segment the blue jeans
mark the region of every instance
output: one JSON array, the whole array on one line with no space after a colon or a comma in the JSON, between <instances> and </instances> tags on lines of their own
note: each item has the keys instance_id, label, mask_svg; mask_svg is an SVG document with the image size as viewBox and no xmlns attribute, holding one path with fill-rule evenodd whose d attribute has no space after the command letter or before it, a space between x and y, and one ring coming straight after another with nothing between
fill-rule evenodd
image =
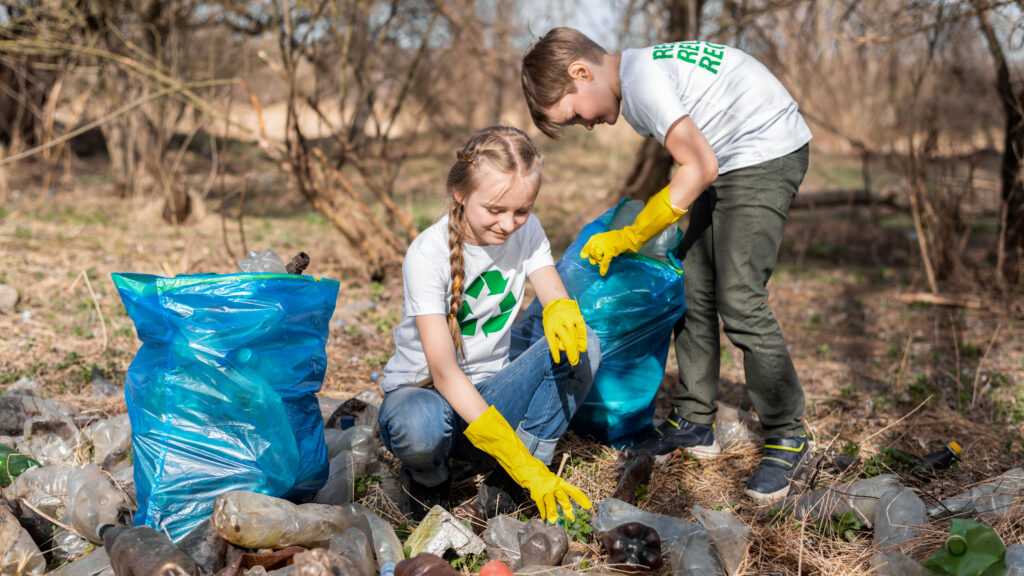
<instances>
[{"instance_id":1,"label":"blue jeans","mask_svg":"<svg viewBox=\"0 0 1024 576\"><path fill-rule=\"evenodd\" d=\"M588 327L588 349L576 366L570 366L563 353L559 364L554 364L537 315L538 323L517 323L513 328L509 365L476 387L488 404L494 406L503 415L532 454L546 464L551 464L557 442L591 388L600 360L600 341ZM403 464L415 481L427 486L440 485L449 475L448 458L480 461L485 453L472 446L463 433L467 424L435 389L404 387L388 392L383 401L379 415L379 425L382 442Z\"/></svg>"}]
</instances>

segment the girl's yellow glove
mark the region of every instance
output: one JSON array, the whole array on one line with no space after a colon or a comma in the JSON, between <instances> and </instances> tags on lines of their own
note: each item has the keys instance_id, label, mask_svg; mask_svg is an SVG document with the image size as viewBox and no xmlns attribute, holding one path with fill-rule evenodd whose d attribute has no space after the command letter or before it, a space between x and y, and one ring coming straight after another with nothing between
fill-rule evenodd
<instances>
[{"instance_id":1,"label":"girl's yellow glove","mask_svg":"<svg viewBox=\"0 0 1024 576\"><path fill-rule=\"evenodd\" d=\"M543 309L542 320L545 336L555 364L560 362L560 351L565 351L568 360L572 366L578 365L580 353L587 351L587 339L585 323L576 301L568 299L556 299L549 302Z\"/></svg>"},{"instance_id":2,"label":"girl's yellow glove","mask_svg":"<svg viewBox=\"0 0 1024 576\"><path fill-rule=\"evenodd\" d=\"M586 509L591 508L591 502L581 490L554 474L539 460L530 453L505 419L494 406L490 407L468 425L464 433L474 446L494 457L516 483L528 491L535 502L542 517L552 524L558 520L558 505L570 521L575 521L570 498Z\"/></svg>"},{"instance_id":3,"label":"girl's yellow glove","mask_svg":"<svg viewBox=\"0 0 1024 576\"><path fill-rule=\"evenodd\" d=\"M632 224L619 230L613 230L594 235L587 241L580 254L581 258L588 259L591 264L599 265L599 275L605 275L613 258L626 251L637 251L649 240L677 221L687 210L676 209L671 203L668 185L658 193L650 198L644 208L637 216Z\"/></svg>"}]
</instances>

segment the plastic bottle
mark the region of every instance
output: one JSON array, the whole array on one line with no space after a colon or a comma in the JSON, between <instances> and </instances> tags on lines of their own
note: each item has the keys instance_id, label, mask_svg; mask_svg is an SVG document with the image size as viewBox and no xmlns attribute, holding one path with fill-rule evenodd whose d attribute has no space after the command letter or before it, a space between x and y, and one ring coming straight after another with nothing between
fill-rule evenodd
<instances>
[{"instance_id":1,"label":"plastic bottle","mask_svg":"<svg viewBox=\"0 0 1024 576\"><path fill-rule=\"evenodd\" d=\"M396 562L392 561L386 561L381 565L380 570L380 576L393 576L395 571Z\"/></svg>"},{"instance_id":2,"label":"plastic bottle","mask_svg":"<svg viewBox=\"0 0 1024 576\"><path fill-rule=\"evenodd\" d=\"M109 557L105 548L99 546L97 549L76 560L65 564L56 570L49 573L49 576L115 576Z\"/></svg>"},{"instance_id":3,"label":"plastic bottle","mask_svg":"<svg viewBox=\"0 0 1024 576\"><path fill-rule=\"evenodd\" d=\"M879 501L875 516L874 537L874 543L877 549L889 548L917 536L921 528L926 524L927 520L924 503L913 491L907 488L891 490L882 495Z\"/></svg>"},{"instance_id":4,"label":"plastic bottle","mask_svg":"<svg viewBox=\"0 0 1024 576\"><path fill-rule=\"evenodd\" d=\"M131 426L128 414L124 413L114 418L99 421L90 428L94 449L94 462L101 463L110 455L116 452L125 450L131 446Z\"/></svg>"},{"instance_id":5,"label":"plastic bottle","mask_svg":"<svg viewBox=\"0 0 1024 576\"><path fill-rule=\"evenodd\" d=\"M268 249L260 252L254 250L247 253L247 258L238 262L238 269L239 273L264 273L287 274L286 267L282 260L273 250Z\"/></svg>"},{"instance_id":6,"label":"plastic bottle","mask_svg":"<svg viewBox=\"0 0 1024 576\"><path fill-rule=\"evenodd\" d=\"M53 547L53 537L58 528L53 522L34 511L20 499L8 500L8 506L11 512L39 548L50 562L52 555L48 553Z\"/></svg>"},{"instance_id":7,"label":"plastic bottle","mask_svg":"<svg viewBox=\"0 0 1024 576\"><path fill-rule=\"evenodd\" d=\"M126 503L121 492L99 469L95 464L90 464L72 472L68 477L67 494L69 495L65 517L78 533L95 544L103 543L97 531L102 526L108 524L119 524L120 510Z\"/></svg>"},{"instance_id":8,"label":"plastic bottle","mask_svg":"<svg viewBox=\"0 0 1024 576\"><path fill-rule=\"evenodd\" d=\"M332 457L329 462L329 473L328 478L324 485L314 496L313 502L324 505L341 505L350 503L354 497L354 490L356 471L352 452L345 450Z\"/></svg>"},{"instance_id":9,"label":"plastic bottle","mask_svg":"<svg viewBox=\"0 0 1024 576\"><path fill-rule=\"evenodd\" d=\"M350 505L352 509L358 511L366 518L371 529L376 558L383 572L385 564L389 563L393 565L405 559L403 547L390 524L371 511L356 502Z\"/></svg>"},{"instance_id":10,"label":"plastic bottle","mask_svg":"<svg viewBox=\"0 0 1024 576\"><path fill-rule=\"evenodd\" d=\"M727 574L736 574L745 556L750 539L750 528L734 516L726 512L707 509L695 504L693 511L694 515L709 534L717 551L723 567Z\"/></svg>"},{"instance_id":11,"label":"plastic bottle","mask_svg":"<svg viewBox=\"0 0 1024 576\"><path fill-rule=\"evenodd\" d=\"M963 450L957 442L951 441L941 449L930 453L918 459L912 474L926 478L934 477L936 472L950 467L954 461L958 460Z\"/></svg>"},{"instance_id":12,"label":"plastic bottle","mask_svg":"<svg viewBox=\"0 0 1024 576\"><path fill-rule=\"evenodd\" d=\"M710 536L705 530L700 530L685 537L672 545L670 553L671 575L676 576L724 576L725 573L718 555L711 544Z\"/></svg>"},{"instance_id":13,"label":"plastic bottle","mask_svg":"<svg viewBox=\"0 0 1024 576\"><path fill-rule=\"evenodd\" d=\"M377 567L373 557L372 544L363 532L357 528L353 527L342 533L333 535L330 540L330 550L347 559L355 569L353 576L374 576L377 572Z\"/></svg>"},{"instance_id":14,"label":"plastic bottle","mask_svg":"<svg viewBox=\"0 0 1024 576\"><path fill-rule=\"evenodd\" d=\"M211 521L221 537L234 545L249 548L282 548L295 545L308 546L329 540L332 534L343 532L358 521L352 515L332 506L314 503L297 505L283 499L248 491L231 491L218 496L215 501Z\"/></svg>"},{"instance_id":15,"label":"plastic bottle","mask_svg":"<svg viewBox=\"0 0 1024 576\"><path fill-rule=\"evenodd\" d=\"M680 230L677 225L673 225L651 239L640 248L639 253L659 260L663 262L669 262L667 255L669 251L674 251L680 241ZM620 204L609 225L608 230L618 230L632 224L636 217L645 206L645 202L630 199Z\"/></svg>"},{"instance_id":16,"label":"plastic bottle","mask_svg":"<svg viewBox=\"0 0 1024 576\"><path fill-rule=\"evenodd\" d=\"M105 525L100 528L103 544L110 558L111 565L118 576L200 576L200 569L190 557L174 545L168 537L148 526L129 527Z\"/></svg>"},{"instance_id":17,"label":"plastic bottle","mask_svg":"<svg viewBox=\"0 0 1024 576\"><path fill-rule=\"evenodd\" d=\"M499 515L487 520L487 529L481 534L487 548L488 557L505 563L509 565L515 565L520 558L518 534L525 527L525 523L509 516Z\"/></svg>"},{"instance_id":18,"label":"plastic bottle","mask_svg":"<svg viewBox=\"0 0 1024 576\"><path fill-rule=\"evenodd\" d=\"M13 480L30 468L35 467L41 467L40 463L28 456L19 453L12 448L6 445L0 444L0 487L6 488L11 484Z\"/></svg>"},{"instance_id":19,"label":"plastic bottle","mask_svg":"<svg viewBox=\"0 0 1024 576\"><path fill-rule=\"evenodd\" d=\"M522 567L527 566L559 566L568 549L568 539L566 531L561 526L549 525L544 519L536 518L527 523L518 533L520 559L518 565Z\"/></svg>"},{"instance_id":20,"label":"plastic bottle","mask_svg":"<svg viewBox=\"0 0 1024 576\"><path fill-rule=\"evenodd\" d=\"M6 544L5 549L0 550L0 576L31 575L35 576L44 574L46 570L46 562L42 554L30 536L20 525L12 513L4 506L0 506L0 541Z\"/></svg>"},{"instance_id":21,"label":"plastic bottle","mask_svg":"<svg viewBox=\"0 0 1024 576\"><path fill-rule=\"evenodd\" d=\"M1014 544L1007 547L1004 559L1007 565L1007 571L1003 576L1024 576L1024 544Z\"/></svg>"},{"instance_id":22,"label":"plastic bottle","mask_svg":"<svg viewBox=\"0 0 1024 576\"><path fill-rule=\"evenodd\" d=\"M608 553L608 560L610 564L639 566L654 570L661 568L663 561L661 555L661 540L654 529L638 522L629 522L616 527L609 531L601 533L599 539Z\"/></svg>"},{"instance_id":23,"label":"plastic bottle","mask_svg":"<svg viewBox=\"0 0 1024 576\"><path fill-rule=\"evenodd\" d=\"M355 574L355 567L345 558L327 549L315 548L294 555L294 568L292 572L293 576L333 576Z\"/></svg>"},{"instance_id":24,"label":"plastic bottle","mask_svg":"<svg viewBox=\"0 0 1024 576\"><path fill-rule=\"evenodd\" d=\"M598 533L608 531L622 524L629 522L639 522L652 528L657 532L664 546L670 546L678 540L692 533L702 530L701 525L670 516L648 512L614 498L607 498L598 505L598 511L592 520L593 530Z\"/></svg>"}]
</instances>

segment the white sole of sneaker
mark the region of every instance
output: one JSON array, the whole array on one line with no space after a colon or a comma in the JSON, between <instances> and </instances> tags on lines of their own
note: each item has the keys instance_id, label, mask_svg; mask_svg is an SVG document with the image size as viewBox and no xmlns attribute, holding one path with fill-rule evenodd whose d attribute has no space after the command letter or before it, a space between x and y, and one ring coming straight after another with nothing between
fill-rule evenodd
<instances>
[{"instance_id":1,"label":"white sole of sneaker","mask_svg":"<svg viewBox=\"0 0 1024 576\"><path fill-rule=\"evenodd\" d=\"M769 494L764 494L747 489L744 494L751 498L756 506L765 506L773 503L785 497L790 490L790 486L788 485L784 488Z\"/></svg>"}]
</instances>

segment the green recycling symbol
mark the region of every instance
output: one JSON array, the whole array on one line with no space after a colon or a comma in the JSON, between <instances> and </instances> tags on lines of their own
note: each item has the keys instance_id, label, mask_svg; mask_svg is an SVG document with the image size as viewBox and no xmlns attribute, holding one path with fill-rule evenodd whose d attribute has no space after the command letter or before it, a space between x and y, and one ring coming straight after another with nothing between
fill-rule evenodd
<instances>
[{"instance_id":1,"label":"green recycling symbol","mask_svg":"<svg viewBox=\"0 0 1024 576\"><path fill-rule=\"evenodd\" d=\"M482 296L487 297L503 295L509 286L509 281L497 270L489 270L476 278L469 286L465 293L465 298L457 318L460 326L462 335L469 336L476 334L478 325L485 336L502 330L508 322L512 312L517 303L516 297L509 291L498 305L498 314L480 322L480 318L475 317L469 300L479 303Z\"/></svg>"}]
</instances>

